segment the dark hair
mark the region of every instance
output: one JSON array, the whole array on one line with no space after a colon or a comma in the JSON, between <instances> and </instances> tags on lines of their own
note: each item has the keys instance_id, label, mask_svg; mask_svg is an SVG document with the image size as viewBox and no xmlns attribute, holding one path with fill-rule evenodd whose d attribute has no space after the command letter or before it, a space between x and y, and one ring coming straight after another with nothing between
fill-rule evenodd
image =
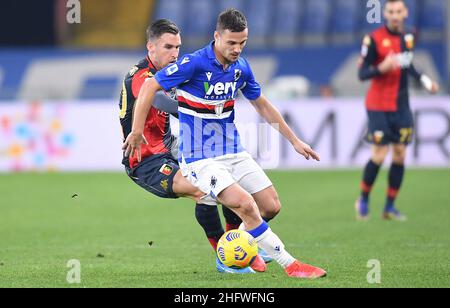
<instances>
[{"instance_id":1,"label":"dark hair","mask_svg":"<svg viewBox=\"0 0 450 308\"><path fill-rule=\"evenodd\" d=\"M220 32L227 30L234 32L240 32L244 31L247 27L247 21L245 16L238 10L233 8L225 11L221 13L218 17L217 21L216 30Z\"/></svg>"},{"instance_id":2,"label":"dark hair","mask_svg":"<svg viewBox=\"0 0 450 308\"><path fill-rule=\"evenodd\" d=\"M147 28L146 32L148 41L159 39L163 34L168 33L173 34L175 35L180 33L180 31L177 25L171 21L166 19L160 19L155 22Z\"/></svg>"}]
</instances>

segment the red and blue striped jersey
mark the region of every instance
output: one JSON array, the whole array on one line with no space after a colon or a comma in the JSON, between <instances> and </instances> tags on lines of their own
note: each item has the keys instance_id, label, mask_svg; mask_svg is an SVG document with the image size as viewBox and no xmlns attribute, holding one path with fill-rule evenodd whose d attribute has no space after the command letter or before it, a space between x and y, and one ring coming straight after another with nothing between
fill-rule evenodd
<instances>
[{"instance_id":1,"label":"red and blue striped jersey","mask_svg":"<svg viewBox=\"0 0 450 308\"><path fill-rule=\"evenodd\" d=\"M204 48L181 58L178 62L158 72L154 77L167 92L176 86L179 106L178 110L180 125L180 155L179 160L188 163L204 159L239 153L245 150L241 144L240 137L235 125L235 104L238 91L239 89L248 100L255 100L261 96L261 86L256 82L249 64L244 58L240 58L225 69L216 58L214 51L214 42Z\"/></svg>"}]
</instances>

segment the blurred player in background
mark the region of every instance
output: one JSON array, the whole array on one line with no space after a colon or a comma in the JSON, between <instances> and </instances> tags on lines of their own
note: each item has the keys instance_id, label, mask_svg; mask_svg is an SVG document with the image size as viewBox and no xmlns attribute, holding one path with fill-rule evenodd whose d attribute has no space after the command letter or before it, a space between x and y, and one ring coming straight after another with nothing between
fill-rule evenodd
<instances>
[{"instance_id":1,"label":"blurred player in background","mask_svg":"<svg viewBox=\"0 0 450 308\"><path fill-rule=\"evenodd\" d=\"M382 164L391 148L393 156L389 174L387 196L382 218L402 221L407 218L399 212L395 205L395 201L400 189L404 177L406 150L407 146L412 140L414 123L411 110L409 105L408 82L408 75L412 76L417 80L430 92L434 94L439 91L439 85L427 76L418 72L413 65L413 53L415 45L415 38L414 33L405 29L405 20L408 16L408 10L403 0L388 0L384 9L386 24L365 37L362 46L362 58L359 71L360 80L372 80L366 99L366 106L369 121L367 139L372 145L372 156L365 168L361 185L361 195L355 206L358 220L367 220L369 213L369 196Z\"/></svg>"},{"instance_id":2,"label":"blurred player in background","mask_svg":"<svg viewBox=\"0 0 450 308\"><path fill-rule=\"evenodd\" d=\"M290 141L294 149L306 158L319 160L319 156L306 144L300 140L288 126L277 109L261 94L260 86L255 80L250 66L246 60L240 57L248 38L247 20L241 12L231 9L220 14L213 42L206 47L185 57L176 63L157 73L155 77L144 83L137 102L132 131L125 141L124 147L129 152L139 151L144 140L142 134L145 127L145 117L152 105L156 92L162 89L169 90L177 86L181 140L179 160L184 174L191 182L210 195L213 205L219 202L226 205L239 215L244 222L246 230L254 237L261 248L283 267L288 276L300 278L317 278L327 275L324 270L298 261L286 251L283 243L262 218L261 215L276 214L279 209L279 201L272 183L261 168L242 147L238 133L234 123L234 107L236 95L239 89L267 122L277 124L281 134ZM215 142L211 144L212 135Z\"/></svg>"},{"instance_id":3,"label":"blurred player in background","mask_svg":"<svg viewBox=\"0 0 450 308\"><path fill-rule=\"evenodd\" d=\"M220 238L224 233L217 207L201 203L201 197L206 195L181 175L177 159L178 145L177 138L172 135L170 127L170 113L178 118L178 102L168 96L174 97L173 93L163 94L161 90L156 97L154 106L150 109L146 121L144 133L146 143L142 145L140 159L137 154L129 156L124 155L123 161L127 174L135 183L156 196L166 198L189 197L197 202L195 211L196 219L205 231L206 235L214 250ZM181 44L181 38L179 28L169 20L157 20L147 29L147 45L148 53L147 57L134 66L126 76L124 82L119 106L121 110L120 119L124 136L128 136L132 127L132 117L136 99L145 80L153 77L156 72L177 60ZM238 228L242 221L235 213L226 207L222 207L226 223L226 231ZM266 271L265 261L271 260L261 252L265 258L258 256L252 264L252 268L257 271ZM223 266L224 271L230 273L251 273L250 269L234 270Z\"/></svg>"}]
</instances>

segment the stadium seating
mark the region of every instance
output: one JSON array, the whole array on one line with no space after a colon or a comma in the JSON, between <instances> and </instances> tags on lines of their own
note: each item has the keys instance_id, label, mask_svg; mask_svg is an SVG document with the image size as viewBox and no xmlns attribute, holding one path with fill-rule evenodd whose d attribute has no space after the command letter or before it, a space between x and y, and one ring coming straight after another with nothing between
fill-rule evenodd
<instances>
[{"instance_id":1,"label":"stadium seating","mask_svg":"<svg viewBox=\"0 0 450 308\"><path fill-rule=\"evenodd\" d=\"M382 8L387 0L380 0L379 23L369 23L366 18L373 6L377 1L343 0L260 0L256 1L236 0L194 0L190 1L180 0L159 0L155 7L154 18L168 18L173 20L178 24L185 35L185 42L197 45L212 38L211 33L214 28L215 20L218 13L228 8L236 8L244 12L248 19L252 39L248 47L264 47L273 45L280 47L293 46L299 43L306 44L346 44L358 42L363 34L368 33L379 27L383 22ZM443 39L445 26L445 13L446 9L444 0L405 0L409 10L409 17L407 21L408 28L416 28L424 34L426 40L434 41ZM193 16L196 18L189 18L185 16Z\"/></svg>"},{"instance_id":2,"label":"stadium seating","mask_svg":"<svg viewBox=\"0 0 450 308\"><path fill-rule=\"evenodd\" d=\"M444 32L443 30L445 27L446 6L443 0L422 0L422 8L419 19L419 29L421 33L421 40L430 41L437 41L442 40L444 36Z\"/></svg>"},{"instance_id":3,"label":"stadium seating","mask_svg":"<svg viewBox=\"0 0 450 308\"><path fill-rule=\"evenodd\" d=\"M330 26L330 30L332 37L333 42L338 43L348 43L352 42L357 31L358 23L358 19L360 11L360 0L336 0L333 7L333 12L331 18Z\"/></svg>"},{"instance_id":4,"label":"stadium seating","mask_svg":"<svg viewBox=\"0 0 450 308\"><path fill-rule=\"evenodd\" d=\"M296 44L299 32L299 27L301 20L302 11L303 7L300 1L296 0L278 0L275 9L275 18L273 30L272 34L273 34L274 43L278 46L291 46Z\"/></svg>"},{"instance_id":5,"label":"stadium seating","mask_svg":"<svg viewBox=\"0 0 450 308\"><path fill-rule=\"evenodd\" d=\"M273 6L275 2L272 0L259 0L257 1L249 1L247 9L247 15L250 31L251 29L252 41L248 44L252 47L258 47L267 45L269 35L273 25L272 20L272 13L274 8Z\"/></svg>"},{"instance_id":6,"label":"stadium seating","mask_svg":"<svg viewBox=\"0 0 450 308\"><path fill-rule=\"evenodd\" d=\"M234 8L244 12L246 12L246 8L245 5L246 1L244 0L218 0L218 6L219 10L218 12L224 11L226 9L230 8Z\"/></svg>"},{"instance_id":7,"label":"stadium seating","mask_svg":"<svg viewBox=\"0 0 450 308\"><path fill-rule=\"evenodd\" d=\"M306 0L305 7L305 16L302 29L303 36L303 42L309 44L325 43L328 32L331 10L332 6L332 2L327 0Z\"/></svg>"},{"instance_id":8,"label":"stadium seating","mask_svg":"<svg viewBox=\"0 0 450 308\"><path fill-rule=\"evenodd\" d=\"M182 29L186 28L190 21L187 17L186 11L186 7L188 2L184 0L167 0L165 1L157 1L155 7L154 14L152 19L153 21L164 18L169 19L174 22Z\"/></svg>"},{"instance_id":9,"label":"stadium seating","mask_svg":"<svg viewBox=\"0 0 450 308\"><path fill-rule=\"evenodd\" d=\"M213 39L213 34L214 24L216 17L214 13L216 10L214 1L208 0L190 0L183 13L188 16L188 21L184 27L182 28L184 45L197 47L203 45Z\"/></svg>"},{"instance_id":10,"label":"stadium seating","mask_svg":"<svg viewBox=\"0 0 450 308\"><path fill-rule=\"evenodd\" d=\"M409 28L417 28L418 22L418 13L420 8L419 7L419 1L417 0L405 0L406 5L408 6L409 16L406 22Z\"/></svg>"}]
</instances>

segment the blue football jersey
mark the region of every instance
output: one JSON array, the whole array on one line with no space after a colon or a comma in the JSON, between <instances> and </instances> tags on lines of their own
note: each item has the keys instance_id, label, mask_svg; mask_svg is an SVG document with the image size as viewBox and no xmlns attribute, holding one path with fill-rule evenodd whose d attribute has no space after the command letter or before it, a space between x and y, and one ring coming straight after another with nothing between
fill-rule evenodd
<instances>
[{"instance_id":1,"label":"blue football jersey","mask_svg":"<svg viewBox=\"0 0 450 308\"><path fill-rule=\"evenodd\" d=\"M208 158L212 158L229 154L235 154L244 151L241 143L239 134L234 123L235 113L234 104L239 89L248 100L255 100L261 96L261 86L256 82L249 64L246 59L240 58L226 69L217 60L214 51L214 41L211 44L202 49L183 57L176 63L158 72L155 77L159 84L167 91L177 87L178 107L180 127L180 160L189 163Z\"/></svg>"}]
</instances>

